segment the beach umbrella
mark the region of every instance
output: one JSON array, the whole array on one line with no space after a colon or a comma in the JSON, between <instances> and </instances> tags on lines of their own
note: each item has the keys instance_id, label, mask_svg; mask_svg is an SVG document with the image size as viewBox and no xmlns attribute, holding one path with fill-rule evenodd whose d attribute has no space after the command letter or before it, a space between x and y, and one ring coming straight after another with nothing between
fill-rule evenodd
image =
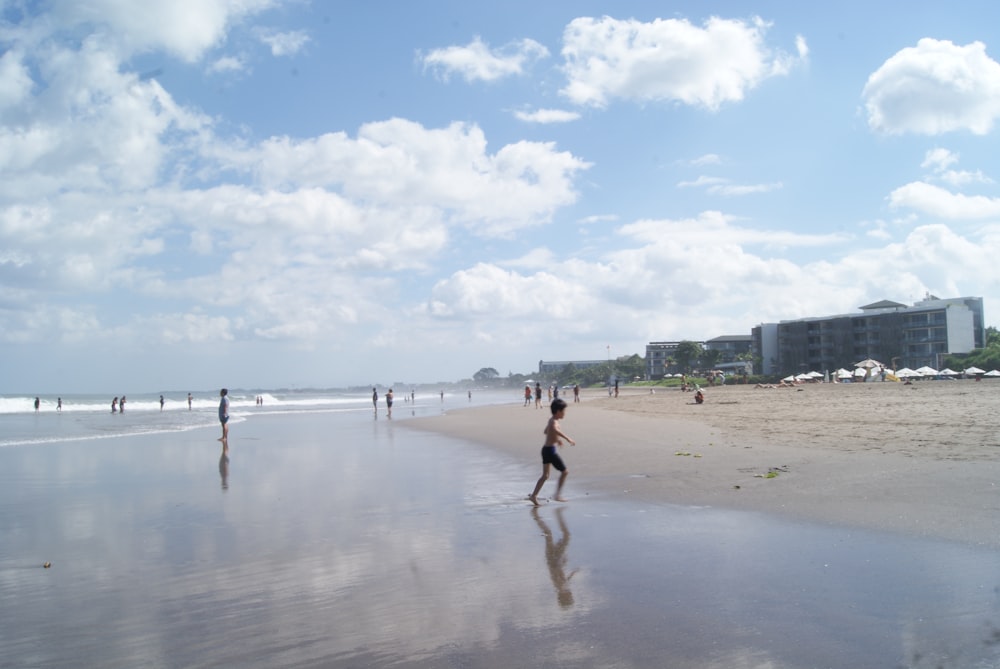
<instances>
[{"instance_id":1,"label":"beach umbrella","mask_svg":"<svg viewBox=\"0 0 1000 669\"><path fill-rule=\"evenodd\" d=\"M812 378L809 374L803 373L800 374L795 376L794 379L796 380L803 381L807 381L811 379Z\"/></svg>"},{"instance_id":2,"label":"beach umbrella","mask_svg":"<svg viewBox=\"0 0 1000 669\"><path fill-rule=\"evenodd\" d=\"M820 378L824 376L823 374L817 371L812 371L808 373L807 372L807 376L811 378Z\"/></svg>"},{"instance_id":3,"label":"beach umbrella","mask_svg":"<svg viewBox=\"0 0 1000 669\"><path fill-rule=\"evenodd\" d=\"M848 369L840 368L835 372L836 378L841 379L851 378L854 375Z\"/></svg>"},{"instance_id":4,"label":"beach umbrella","mask_svg":"<svg viewBox=\"0 0 1000 669\"><path fill-rule=\"evenodd\" d=\"M790 375L782 379L782 381L787 382L792 382L796 380L796 378L794 375Z\"/></svg>"},{"instance_id":5,"label":"beach umbrella","mask_svg":"<svg viewBox=\"0 0 1000 669\"><path fill-rule=\"evenodd\" d=\"M1000 371L999 371L995 369L988 372L984 373L984 376L989 377L996 377L1000 376Z\"/></svg>"},{"instance_id":6,"label":"beach umbrella","mask_svg":"<svg viewBox=\"0 0 1000 669\"><path fill-rule=\"evenodd\" d=\"M983 370L973 366L968 368L964 370L964 373L968 375L984 374L986 372Z\"/></svg>"},{"instance_id":7,"label":"beach umbrella","mask_svg":"<svg viewBox=\"0 0 1000 669\"><path fill-rule=\"evenodd\" d=\"M867 369L865 368L858 368L854 370L853 374L854 376L863 377L867 375Z\"/></svg>"},{"instance_id":8,"label":"beach umbrella","mask_svg":"<svg viewBox=\"0 0 1000 669\"><path fill-rule=\"evenodd\" d=\"M924 366L915 370L918 375L925 376L934 376L938 374L938 371L928 366Z\"/></svg>"},{"instance_id":9,"label":"beach umbrella","mask_svg":"<svg viewBox=\"0 0 1000 669\"><path fill-rule=\"evenodd\" d=\"M895 372L896 378L908 378L916 376L920 376L921 375L909 368L905 367Z\"/></svg>"},{"instance_id":10,"label":"beach umbrella","mask_svg":"<svg viewBox=\"0 0 1000 669\"><path fill-rule=\"evenodd\" d=\"M949 368L946 368L939 371L938 374L945 376L950 376L957 375L959 372L954 371Z\"/></svg>"},{"instance_id":11,"label":"beach umbrella","mask_svg":"<svg viewBox=\"0 0 1000 669\"><path fill-rule=\"evenodd\" d=\"M876 360L868 358L859 362L854 365L856 368L869 369L877 368L882 366L882 363Z\"/></svg>"}]
</instances>

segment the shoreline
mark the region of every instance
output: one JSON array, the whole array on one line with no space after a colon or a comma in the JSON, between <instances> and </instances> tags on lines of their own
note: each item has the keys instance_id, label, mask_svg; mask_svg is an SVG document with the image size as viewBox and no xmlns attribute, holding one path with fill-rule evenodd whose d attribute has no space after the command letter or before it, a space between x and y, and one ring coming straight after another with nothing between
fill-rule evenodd
<instances>
[{"instance_id":1,"label":"shoreline","mask_svg":"<svg viewBox=\"0 0 1000 669\"><path fill-rule=\"evenodd\" d=\"M593 495L653 503L701 506L773 514L797 520L897 533L924 539L938 539L991 548L1000 548L1000 442L990 421L1000 398L1000 384L928 381L906 386L899 383L813 384L795 388L759 389L747 385L706 388L706 404L695 406L692 394L671 390L625 389L617 399L585 392L582 403L571 403L561 426L579 445L560 449L570 471L564 494L571 501ZM408 421L406 426L482 444L536 467L548 410L514 404L465 409ZM555 475L543 487L542 498L555 493ZM525 495L530 492L534 478L524 480Z\"/></svg>"}]
</instances>

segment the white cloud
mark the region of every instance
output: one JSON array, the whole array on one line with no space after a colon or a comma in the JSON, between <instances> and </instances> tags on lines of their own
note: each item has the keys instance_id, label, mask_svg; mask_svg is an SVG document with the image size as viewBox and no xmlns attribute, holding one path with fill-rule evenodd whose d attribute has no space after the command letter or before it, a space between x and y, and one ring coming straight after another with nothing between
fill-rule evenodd
<instances>
[{"instance_id":1,"label":"white cloud","mask_svg":"<svg viewBox=\"0 0 1000 669\"><path fill-rule=\"evenodd\" d=\"M935 185L924 182L912 182L892 191L889 196L889 205L895 208L909 208L940 219L953 220L970 220L996 218L1000 216L1000 199L986 196L971 196L959 193L954 193Z\"/></svg>"},{"instance_id":2,"label":"white cloud","mask_svg":"<svg viewBox=\"0 0 1000 669\"><path fill-rule=\"evenodd\" d=\"M764 184L733 184L729 179L702 175L692 181L682 181L677 184L678 188L702 187L709 194L731 197L748 195L768 192L783 188L782 182L775 182Z\"/></svg>"},{"instance_id":3,"label":"white cloud","mask_svg":"<svg viewBox=\"0 0 1000 669\"><path fill-rule=\"evenodd\" d=\"M233 24L278 4L277 0L173 0L169 2L131 2L120 0L89 0L83 3L72 0L56 0L53 4L52 17L66 28L92 26L103 42L113 45L126 58L132 54L162 49L188 62L196 62L210 49L219 45L225 38L228 30Z\"/></svg>"},{"instance_id":4,"label":"white cloud","mask_svg":"<svg viewBox=\"0 0 1000 669\"><path fill-rule=\"evenodd\" d=\"M581 116L579 113L565 110L553 109L539 109L532 111L515 111L514 114L516 118L522 121L533 123L547 124L552 123L563 123L578 120Z\"/></svg>"},{"instance_id":5,"label":"white cloud","mask_svg":"<svg viewBox=\"0 0 1000 669\"><path fill-rule=\"evenodd\" d=\"M960 156L947 149L938 147L927 151L924 160L921 164L921 168L929 168L937 172L941 171L958 162Z\"/></svg>"},{"instance_id":6,"label":"white cloud","mask_svg":"<svg viewBox=\"0 0 1000 669\"><path fill-rule=\"evenodd\" d=\"M985 45L978 41L961 47L949 41L923 38L915 46L902 49L891 57L870 75L862 93L871 130L888 134L909 133L935 135L953 131L964 130L980 135L988 133L1000 114L1000 65L986 54Z\"/></svg>"},{"instance_id":7,"label":"white cloud","mask_svg":"<svg viewBox=\"0 0 1000 669\"><path fill-rule=\"evenodd\" d=\"M433 70L444 80L448 80L451 74L458 74L468 82L481 81L494 81L505 77L523 74L528 66L538 60L548 57L549 52L542 44L530 39L524 39L510 43L499 49L493 50L477 36L467 46L454 46L433 50L419 57L425 68Z\"/></svg>"},{"instance_id":8,"label":"white cloud","mask_svg":"<svg viewBox=\"0 0 1000 669\"><path fill-rule=\"evenodd\" d=\"M271 49L272 55L276 57L289 56L297 53L310 41L310 37L303 31L297 31L277 32L264 30L258 33L258 38Z\"/></svg>"},{"instance_id":9,"label":"white cloud","mask_svg":"<svg viewBox=\"0 0 1000 669\"><path fill-rule=\"evenodd\" d=\"M243 72L246 68L246 64L242 58L235 56L224 56L215 60L206 68L206 72L210 74L226 74L236 72Z\"/></svg>"},{"instance_id":10,"label":"white cloud","mask_svg":"<svg viewBox=\"0 0 1000 669\"><path fill-rule=\"evenodd\" d=\"M709 18L701 28L683 19L659 19L646 23L635 20L619 20L608 17L597 19L587 17L573 20L564 31L562 52L568 83L561 93L576 104L605 108L612 98L640 101L673 101L717 111L724 103L741 101L747 92L769 77L787 74L792 66L806 57L808 52L804 39L797 40L798 56L771 51L764 42L768 24L758 18L748 21Z\"/></svg>"},{"instance_id":11,"label":"white cloud","mask_svg":"<svg viewBox=\"0 0 1000 669\"><path fill-rule=\"evenodd\" d=\"M722 163L722 159L718 154L710 153L698 157L690 161L691 165L699 167L709 165L718 165Z\"/></svg>"},{"instance_id":12,"label":"white cloud","mask_svg":"<svg viewBox=\"0 0 1000 669\"><path fill-rule=\"evenodd\" d=\"M555 209L573 203L577 196L572 178L590 165L567 152L558 151L553 144L522 141L500 147L494 154L487 153L485 135L479 127L456 122L442 129L429 129L403 118L363 125L355 140L337 132L301 142L279 137L267 141L259 148L234 158L244 167L253 167L264 185L279 188L291 183L338 189L351 198L389 203L401 207L421 206L449 212L449 218L482 236L507 235L513 231L547 222Z\"/></svg>"},{"instance_id":13,"label":"white cloud","mask_svg":"<svg viewBox=\"0 0 1000 669\"><path fill-rule=\"evenodd\" d=\"M0 111L13 107L22 103L30 93L33 86L33 81L22 59L22 54L14 50L9 50L0 57Z\"/></svg>"}]
</instances>

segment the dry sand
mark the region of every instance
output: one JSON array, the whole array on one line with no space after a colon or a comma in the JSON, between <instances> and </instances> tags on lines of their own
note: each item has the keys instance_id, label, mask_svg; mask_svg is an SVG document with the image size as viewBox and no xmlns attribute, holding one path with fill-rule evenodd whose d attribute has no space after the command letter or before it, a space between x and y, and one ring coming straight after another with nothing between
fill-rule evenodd
<instances>
[{"instance_id":1,"label":"dry sand","mask_svg":"<svg viewBox=\"0 0 1000 669\"><path fill-rule=\"evenodd\" d=\"M561 449L571 473L564 493L571 501L596 494L655 502L757 511L824 523L880 530L1000 548L1000 441L995 430L1000 404L1000 381L959 380L914 383L812 384L794 388L760 389L748 385L706 388L706 404L695 405L692 394L677 390L628 388L616 399L600 391L585 392L581 404L571 403L562 427L578 444ZM412 421L408 425L476 442L540 463L538 454L548 410L517 404L462 410ZM554 476L542 491L542 497L554 495ZM531 491L533 479L524 480L525 494Z\"/></svg>"}]
</instances>

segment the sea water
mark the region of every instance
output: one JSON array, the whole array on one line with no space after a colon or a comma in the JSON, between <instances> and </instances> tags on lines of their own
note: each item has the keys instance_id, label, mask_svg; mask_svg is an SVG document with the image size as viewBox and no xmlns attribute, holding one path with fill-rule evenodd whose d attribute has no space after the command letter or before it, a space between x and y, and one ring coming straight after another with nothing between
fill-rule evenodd
<instances>
[{"instance_id":1,"label":"sea water","mask_svg":"<svg viewBox=\"0 0 1000 669\"><path fill-rule=\"evenodd\" d=\"M194 392L189 406L186 393L164 393L162 406L159 393L128 394L124 412L111 412L112 395L67 395L60 397L40 396L38 411L34 407L35 397L26 395L0 395L0 447L66 441L81 442L142 434L178 432L218 425L219 393ZM317 412L367 416L375 412L371 391L315 390L230 390L230 419L233 425L255 415ZM400 418L428 415L445 410L490 404L519 401L521 390L476 389L456 391L409 391L394 393L394 416ZM377 407L378 413L387 414L383 388L379 389Z\"/></svg>"}]
</instances>

